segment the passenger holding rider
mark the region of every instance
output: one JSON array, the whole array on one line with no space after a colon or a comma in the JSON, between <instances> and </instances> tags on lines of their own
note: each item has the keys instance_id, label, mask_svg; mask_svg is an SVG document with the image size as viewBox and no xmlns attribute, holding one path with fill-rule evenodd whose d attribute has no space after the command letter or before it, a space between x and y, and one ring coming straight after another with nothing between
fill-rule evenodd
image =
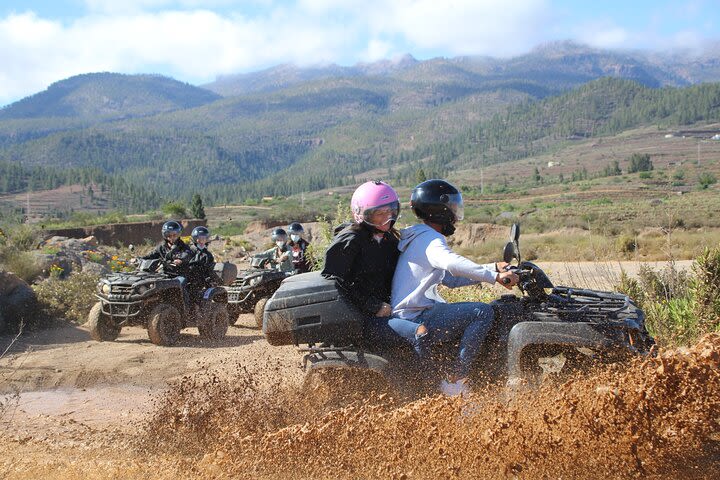
<instances>
[{"instance_id":1,"label":"passenger holding rider","mask_svg":"<svg viewBox=\"0 0 720 480\"><path fill-rule=\"evenodd\" d=\"M392 312L390 301L391 288L393 275L400 253L397 248L399 235L394 226L399 214L400 206L398 195L389 184L379 181L369 181L356 188L351 200L351 206L354 222L337 233L325 254L325 263L322 275L335 281L341 293L362 312L367 315L366 328L366 335L375 340L397 336L387 327L387 321Z\"/></svg>"},{"instance_id":2,"label":"passenger holding rider","mask_svg":"<svg viewBox=\"0 0 720 480\"><path fill-rule=\"evenodd\" d=\"M190 294L192 300L194 304L199 305L202 293L206 289L216 285L215 279L217 278L214 272L215 260L213 254L208 250L208 246L210 239L210 232L208 228L204 226L198 226L193 229L191 233L191 239L193 243L191 250L193 254L189 262L189 278L188 278Z\"/></svg>"},{"instance_id":3,"label":"passenger holding rider","mask_svg":"<svg viewBox=\"0 0 720 480\"><path fill-rule=\"evenodd\" d=\"M290 248L287 244L287 234L284 229L278 227L273 230L271 235L272 241L276 244L273 247L259 254L255 255L255 258L264 259L268 259L275 264L276 268L283 272L293 272L294 270Z\"/></svg>"},{"instance_id":4,"label":"passenger holding rider","mask_svg":"<svg viewBox=\"0 0 720 480\"><path fill-rule=\"evenodd\" d=\"M295 273L305 273L311 270L309 261L306 257L306 251L309 244L302 236L304 229L302 225L297 222L293 222L289 227L290 240L288 244L292 254L292 261Z\"/></svg>"},{"instance_id":5,"label":"passenger holding rider","mask_svg":"<svg viewBox=\"0 0 720 480\"><path fill-rule=\"evenodd\" d=\"M505 271L506 262L481 265L455 253L447 246L446 237L454 234L456 222L463 219L463 202L461 194L455 187L443 180L428 180L416 186L411 195L411 209L422 222L402 230L398 247L401 253L392 283L393 318L389 322L391 328L411 343L420 357L425 360L429 359L431 346L438 343L460 340L460 350L450 375L441 384L441 391L450 395L468 392L467 378L470 368L494 320L494 314L491 305L478 302L447 303L436 290L440 284L453 288L485 282L490 284L499 283L509 289L520 280L516 274Z\"/></svg>"}]
</instances>

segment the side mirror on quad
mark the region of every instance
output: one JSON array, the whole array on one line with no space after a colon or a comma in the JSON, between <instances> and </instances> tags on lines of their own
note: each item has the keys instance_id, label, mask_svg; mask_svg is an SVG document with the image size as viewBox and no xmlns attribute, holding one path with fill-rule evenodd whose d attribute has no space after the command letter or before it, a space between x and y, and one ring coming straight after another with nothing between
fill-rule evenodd
<instances>
[{"instance_id":1,"label":"side mirror on quad","mask_svg":"<svg viewBox=\"0 0 720 480\"><path fill-rule=\"evenodd\" d=\"M516 244L512 242L508 242L505 246L503 252L503 260L507 263L512 263L514 259L520 261L518 250Z\"/></svg>"},{"instance_id":2,"label":"side mirror on quad","mask_svg":"<svg viewBox=\"0 0 720 480\"><path fill-rule=\"evenodd\" d=\"M511 227L510 234L510 241L519 244L520 231L520 227L519 224L514 223Z\"/></svg>"}]
</instances>

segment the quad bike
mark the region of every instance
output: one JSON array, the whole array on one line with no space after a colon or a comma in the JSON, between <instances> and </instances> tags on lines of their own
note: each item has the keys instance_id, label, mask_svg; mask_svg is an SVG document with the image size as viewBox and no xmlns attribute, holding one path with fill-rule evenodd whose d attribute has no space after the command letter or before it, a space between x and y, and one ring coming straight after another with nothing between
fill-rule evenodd
<instances>
[{"instance_id":1,"label":"quad bike","mask_svg":"<svg viewBox=\"0 0 720 480\"><path fill-rule=\"evenodd\" d=\"M239 314L253 312L258 328L262 328L263 313L266 302L280 286L281 282L291 274L272 268L273 262L270 258L252 257L250 265L250 269L238 272L237 278L228 286L224 287L228 296L228 309L232 324L237 320Z\"/></svg>"},{"instance_id":2,"label":"quad bike","mask_svg":"<svg viewBox=\"0 0 720 480\"><path fill-rule=\"evenodd\" d=\"M142 260L137 271L129 273L121 272L109 274L101 279L97 286L96 296L99 300L90 311L87 324L93 339L99 341L111 341L117 338L123 326L141 325L147 328L150 340L157 345L169 346L176 343L183 328L194 326L198 328L200 337L206 339L220 339L225 336L228 326L227 295L224 289L217 287L206 288L202 293L202 299L197 306L190 303L186 288L177 277L170 276L162 272L160 259L154 260ZM214 272L221 277L224 283L235 277L236 269L233 264L217 263ZM211 281L219 283L216 278Z\"/></svg>"},{"instance_id":3,"label":"quad bike","mask_svg":"<svg viewBox=\"0 0 720 480\"><path fill-rule=\"evenodd\" d=\"M519 276L518 288L523 295L504 295L491 303L495 316L495 321L483 344L472 374L482 374L494 379L504 380L510 385L538 384L547 375L571 371L593 363L618 361L635 354L648 354L655 342L644 327L644 313L624 294L553 285L545 273L536 264L521 260L519 245L520 228L513 224L510 241L504 248L504 260L512 265L507 268ZM303 364L308 372L329 367L372 368L387 377L393 377L393 368L408 371L416 363L407 345L379 345L364 338L363 326L364 316L338 292L333 281L325 279L318 273L307 273L286 279L265 306L263 332L270 345L297 345L304 354ZM453 345L446 345L439 348L458 348Z\"/></svg>"}]
</instances>

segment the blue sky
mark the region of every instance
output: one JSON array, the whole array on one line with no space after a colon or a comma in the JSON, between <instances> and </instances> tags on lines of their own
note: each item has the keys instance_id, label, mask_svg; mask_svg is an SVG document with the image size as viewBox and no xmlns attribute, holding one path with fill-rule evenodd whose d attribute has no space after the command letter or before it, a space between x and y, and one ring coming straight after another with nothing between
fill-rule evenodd
<instances>
[{"instance_id":1,"label":"blue sky","mask_svg":"<svg viewBox=\"0 0 720 480\"><path fill-rule=\"evenodd\" d=\"M53 82L81 73L107 71L130 73L161 73L194 84L208 83L220 75L253 71L281 63L305 65L332 62L347 65L410 54L419 59L473 54L508 57L524 53L543 42L568 39L604 48L667 50L687 47L697 52L709 41L720 40L720 2L713 0L667 1L493 0L245 0L1 0L0 13L0 106L44 89Z\"/></svg>"}]
</instances>

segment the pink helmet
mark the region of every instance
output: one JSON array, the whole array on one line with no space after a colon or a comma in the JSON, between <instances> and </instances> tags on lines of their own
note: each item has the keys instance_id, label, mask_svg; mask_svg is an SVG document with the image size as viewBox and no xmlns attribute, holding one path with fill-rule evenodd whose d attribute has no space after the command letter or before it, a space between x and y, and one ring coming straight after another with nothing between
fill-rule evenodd
<instances>
[{"instance_id":1,"label":"pink helmet","mask_svg":"<svg viewBox=\"0 0 720 480\"><path fill-rule=\"evenodd\" d=\"M398 195L392 187L385 182L377 181L368 181L357 188L354 193L351 200L351 208L355 222L360 223L364 222L374 226L381 226L373 223L370 217L374 210L384 207L388 207L391 211L389 218L383 219L381 225L396 221L398 217L400 207Z\"/></svg>"}]
</instances>

